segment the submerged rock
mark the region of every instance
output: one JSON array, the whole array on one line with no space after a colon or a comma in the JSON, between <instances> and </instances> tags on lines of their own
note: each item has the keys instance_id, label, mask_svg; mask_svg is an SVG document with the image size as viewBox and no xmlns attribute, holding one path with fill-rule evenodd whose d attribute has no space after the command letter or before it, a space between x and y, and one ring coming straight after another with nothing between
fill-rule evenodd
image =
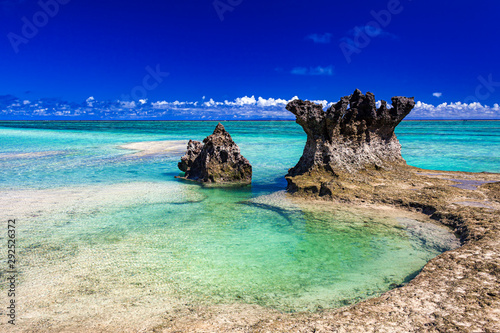
<instances>
[{"instance_id":1,"label":"submerged rock","mask_svg":"<svg viewBox=\"0 0 500 333\"><path fill-rule=\"evenodd\" d=\"M202 142L189 140L187 151L178 164L179 169L185 172L185 179L193 180L206 183L250 183L252 176L252 167L247 159L241 155L239 148L221 123L218 123L212 135L208 136Z\"/></svg>"}]
</instances>

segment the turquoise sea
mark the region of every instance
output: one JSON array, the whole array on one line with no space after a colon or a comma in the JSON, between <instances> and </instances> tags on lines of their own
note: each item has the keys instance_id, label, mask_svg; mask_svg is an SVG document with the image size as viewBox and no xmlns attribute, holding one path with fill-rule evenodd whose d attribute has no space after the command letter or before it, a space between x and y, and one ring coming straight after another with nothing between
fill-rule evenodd
<instances>
[{"instance_id":1,"label":"turquoise sea","mask_svg":"<svg viewBox=\"0 0 500 333\"><path fill-rule=\"evenodd\" d=\"M79 311L75 302L129 302L131 298L147 299L158 308L164 304L228 304L241 302L260 305L285 311L310 311L349 304L381 293L409 281L431 258L457 245L456 239L443 228L392 213L342 209L301 207L289 201L282 192L286 186L284 175L300 158L306 137L300 126L292 122L222 122L253 167L254 173L252 186L237 188L207 188L175 179L179 154L168 154L140 157L118 146L133 142L202 139L212 133L217 122L138 122L0 122L0 183L4 213L18 221L20 288L24 288L25 302L31 306L22 313L57 318L59 311ZM500 172L500 121L409 121L401 123L396 132L403 148L403 156L410 165L429 169L480 172Z\"/></svg>"},{"instance_id":2,"label":"turquoise sea","mask_svg":"<svg viewBox=\"0 0 500 333\"><path fill-rule=\"evenodd\" d=\"M176 166L178 157L143 160L126 160L122 157L130 152L116 148L121 144L140 141L202 139L210 134L217 123L213 122L38 122L0 122L0 154L13 153L54 152L54 155L36 159L0 159L0 183L3 188L41 188L94 183L111 183L127 181L171 181L171 177L178 174ZM406 121L397 126L396 132L403 148L403 156L410 165L428 169L477 172L500 172L500 121ZM293 122L260 122L223 122L227 129L240 147L244 156L248 158L254 167L254 176L252 192L258 193L284 189L285 183L283 176L287 173L288 168L293 167L301 156L306 137L301 127Z\"/></svg>"}]
</instances>

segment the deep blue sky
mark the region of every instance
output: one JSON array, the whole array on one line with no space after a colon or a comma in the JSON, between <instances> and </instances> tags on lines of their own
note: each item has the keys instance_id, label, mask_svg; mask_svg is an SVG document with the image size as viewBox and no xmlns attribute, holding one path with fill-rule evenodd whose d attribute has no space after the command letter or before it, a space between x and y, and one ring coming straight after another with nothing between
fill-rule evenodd
<instances>
[{"instance_id":1,"label":"deep blue sky","mask_svg":"<svg viewBox=\"0 0 500 333\"><path fill-rule=\"evenodd\" d=\"M141 84L146 73L145 66L157 67L170 74L156 88L148 92L148 100L201 100L202 96L216 100L232 99L247 95L280 98L290 98L298 94L301 98L337 100L357 88L374 92L378 98L387 99L395 95L415 96L418 101L434 104L463 101L471 95L484 104L492 105L500 101L500 84L476 90L481 83L478 76L500 82L498 15L500 11L500 2L492 0L460 1L400 0L399 13L391 15L391 22L347 62L339 46L341 42L353 37L355 27L363 27L373 20L370 12L384 10L391 1L283 1L243 0L230 11L225 12L221 22L212 0L202 1L119 1L71 0L32 37L15 52L8 37L10 32L22 36L23 16L32 22L33 16L42 9L36 1L19 1L0 0L1 11L0 52L0 95L10 94L23 98L57 97L70 101L81 102L91 95L98 99L119 99ZM221 0L222 3L238 3L238 0ZM441 97L434 97L432 93L442 93Z\"/></svg>"}]
</instances>

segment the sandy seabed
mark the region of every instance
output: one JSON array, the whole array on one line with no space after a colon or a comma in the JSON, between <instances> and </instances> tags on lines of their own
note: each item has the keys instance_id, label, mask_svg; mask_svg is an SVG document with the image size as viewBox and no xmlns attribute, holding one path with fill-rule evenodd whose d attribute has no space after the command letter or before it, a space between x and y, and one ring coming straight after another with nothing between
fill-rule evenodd
<instances>
[{"instance_id":1,"label":"sandy seabed","mask_svg":"<svg viewBox=\"0 0 500 333\"><path fill-rule=\"evenodd\" d=\"M134 150L138 151L127 155L133 157L148 157L162 155L178 155L183 154L186 150L187 145L188 141L184 140L180 140L174 141L171 140L167 141L154 141L134 142L118 146L122 149Z\"/></svg>"},{"instance_id":2,"label":"sandy seabed","mask_svg":"<svg viewBox=\"0 0 500 333\"><path fill-rule=\"evenodd\" d=\"M0 208L4 215L17 221L18 255L20 272L16 298L18 318L14 329L3 322L0 330L27 332L143 332L168 330L164 328L165 322L184 318L186 311L190 313L220 311L226 312L221 320L236 321L247 324L270 315L279 315L279 311L256 305L239 303L235 304L205 305L178 295L174 290L174 285L154 280L154 274L141 274L142 264L123 260L124 254L132 250L141 252L141 241L148 242L143 238L132 241L108 244L96 241L95 247L89 246L77 247L72 243L50 239L40 240L37 236L41 235L59 237L57 229L65 226L69 218L123 208L136 204L178 204L203 200L202 196L190 186L179 186L174 183L135 182L122 184L36 190L3 190ZM383 218L402 218L401 224L410 223L413 231L419 233L436 233L435 241L442 239L451 240L447 232L431 223L425 215L407 212L380 205L349 207L351 214L366 215ZM298 202L294 203L283 191L268 196L258 197L252 201L284 209L296 210L307 204ZM346 208L321 202L308 209L336 214ZM55 228L54 234L48 233L46 228ZM98 229L99 225L89 227Z\"/></svg>"}]
</instances>

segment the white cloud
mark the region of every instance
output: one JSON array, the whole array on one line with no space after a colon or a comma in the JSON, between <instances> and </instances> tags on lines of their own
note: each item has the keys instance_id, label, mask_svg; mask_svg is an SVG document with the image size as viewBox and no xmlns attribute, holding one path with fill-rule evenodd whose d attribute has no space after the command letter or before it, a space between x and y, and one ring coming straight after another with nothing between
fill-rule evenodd
<instances>
[{"instance_id":1,"label":"white cloud","mask_svg":"<svg viewBox=\"0 0 500 333\"><path fill-rule=\"evenodd\" d=\"M92 107L93 107L93 103L95 100L96 99L92 96L90 96L90 97L86 99L87 106Z\"/></svg>"},{"instance_id":2,"label":"white cloud","mask_svg":"<svg viewBox=\"0 0 500 333\"><path fill-rule=\"evenodd\" d=\"M436 106L418 101L409 116L411 118L443 119L496 119L500 118L500 109L497 103L491 107L477 102L471 103L453 102L455 103L442 103Z\"/></svg>"},{"instance_id":3,"label":"white cloud","mask_svg":"<svg viewBox=\"0 0 500 333\"><path fill-rule=\"evenodd\" d=\"M204 102L192 101L159 101L148 104L146 100L138 101L101 101L91 97L79 105L70 104L60 101L25 101L17 100L0 110L3 115L23 116L32 115L39 117L55 115L57 111L65 116L92 115L101 119L126 119L133 116L137 119L144 117L159 119L271 119L286 119L293 120L294 116L284 108L290 101L297 100L298 96L288 99L272 97L268 98L252 96L239 97L231 101L217 101L212 98L207 98ZM449 103L441 103L437 105L430 104L418 100L408 119L500 119L500 106L498 102L492 106L484 105L478 102L468 103L459 102ZM314 100L315 103L322 104L325 110L334 103L324 100ZM380 107L382 101L377 101L376 106ZM391 107L390 101L387 107Z\"/></svg>"},{"instance_id":4,"label":"white cloud","mask_svg":"<svg viewBox=\"0 0 500 333\"><path fill-rule=\"evenodd\" d=\"M266 99L262 97L258 97L257 100L253 94L251 97L247 96L237 98L233 101L224 100L223 104L222 102L216 102L211 98L209 102L205 102L204 105L209 107L214 106L220 106L222 105L226 107L249 107L253 106L262 108L271 107L285 107L289 102L299 98L296 96L289 100L279 98L275 99L276 98L270 98Z\"/></svg>"},{"instance_id":5,"label":"white cloud","mask_svg":"<svg viewBox=\"0 0 500 333\"><path fill-rule=\"evenodd\" d=\"M163 101L159 101L151 103L152 107L156 109L164 109L181 107L186 106L197 106L199 102L179 101L178 100L171 102ZM212 99L213 103L217 103L213 101ZM211 106L209 105L207 104L207 106Z\"/></svg>"},{"instance_id":6,"label":"white cloud","mask_svg":"<svg viewBox=\"0 0 500 333\"><path fill-rule=\"evenodd\" d=\"M376 37L384 37L396 40L398 39L398 36L392 33L388 32L384 30L379 26L371 25L366 25L362 26L356 26L355 28L351 29L347 32L347 36L340 39L340 40L348 43L357 47L361 47L356 42L360 37L364 38L369 37L367 38Z\"/></svg>"},{"instance_id":7,"label":"white cloud","mask_svg":"<svg viewBox=\"0 0 500 333\"><path fill-rule=\"evenodd\" d=\"M310 101L313 102L317 104L321 104L323 107L324 108L331 106L331 105L335 103L331 102L328 102L327 100L314 100Z\"/></svg>"},{"instance_id":8,"label":"white cloud","mask_svg":"<svg viewBox=\"0 0 500 333\"><path fill-rule=\"evenodd\" d=\"M131 109L136 107L136 105L135 101L119 101L121 106L127 108Z\"/></svg>"},{"instance_id":9,"label":"white cloud","mask_svg":"<svg viewBox=\"0 0 500 333\"><path fill-rule=\"evenodd\" d=\"M255 96L250 97L246 96L240 98L236 98L234 102L228 102L227 99L224 103L224 104L229 105L236 106L255 105L257 101L256 102Z\"/></svg>"},{"instance_id":10,"label":"white cloud","mask_svg":"<svg viewBox=\"0 0 500 333\"><path fill-rule=\"evenodd\" d=\"M266 99L259 97L257 102L257 106L262 107L277 106L281 105L285 107L288 102L288 101L279 98L277 99L272 98Z\"/></svg>"},{"instance_id":11,"label":"white cloud","mask_svg":"<svg viewBox=\"0 0 500 333\"><path fill-rule=\"evenodd\" d=\"M203 105L207 107L210 107L222 105L225 103L221 102L216 102L211 98L208 102L204 102Z\"/></svg>"},{"instance_id":12,"label":"white cloud","mask_svg":"<svg viewBox=\"0 0 500 333\"><path fill-rule=\"evenodd\" d=\"M442 95L442 93L440 92L434 92L432 95L435 97L440 98Z\"/></svg>"},{"instance_id":13,"label":"white cloud","mask_svg":"<svg viewBox=\"0 0 500 333\"><path fill-rule=\"evenodd\" d=\"M152 108L155 108L160 109L165 108L167 107L169 103L165 101L158 101L150 104L154 107Z\"/></svg>"},{"instance_id":14,"label":"white cloud","mask_svg":"<svg viewBox=\"0 0 500 333\"><path fill-rule=\"evenodd\" d=\"M142 105L146 104L147 103L147 99L139 99L139 103Z\"/></svg>"},{"instance_id":15,"label":"white cloud","mask_svg":"<svg viewBox=\"0 0 500 333\"><path fill-rule=\"evenodd\" d=\"M330 76L333 75L333 67L331 64L330 66L324 67L318 66L314 68L310 69L310 75L326 75Z\"/></svg>"},{"instance_id":16,"label":"white cloud","mask_svg":"<svg viewBox=\"0 0 500 333\"><path fill-rule=\"evenodd\" d=\"M289 101L279 98L278 99L270 98L266 99L259 96L257 100L254 95L250 97L246 96L239 98L237 98L233 101L229 101L225 100L223 105L230 106L237 106L242 107L247 106L270 107L274 107L280 105L285 106Z\"/></svg>"}]
</instances>

